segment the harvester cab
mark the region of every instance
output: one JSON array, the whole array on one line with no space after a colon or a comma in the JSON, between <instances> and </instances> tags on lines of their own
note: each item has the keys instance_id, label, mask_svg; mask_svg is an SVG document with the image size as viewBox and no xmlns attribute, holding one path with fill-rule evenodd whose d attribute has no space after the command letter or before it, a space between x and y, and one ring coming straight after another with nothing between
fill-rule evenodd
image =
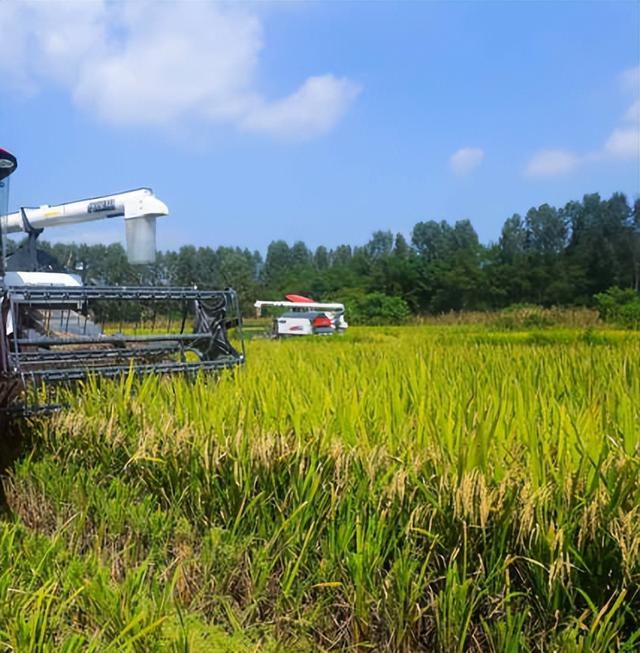
<instances>
[{"instance_id":1,"label":"harvester cab","mask_svg":"<svg viewBox=\"0 0 640 653\"><path fill-rule=\"evenodd\" d=\"M286 301L267 301L259 300L255 302L256 316L261 318L264 307L284 308L285 310L273 318L272 329L272 336L276 338L307 335L327 335L342 334L349 327L344 318L345 307L340 303L321 303L300 295L286 295Z\"/></svg>"},{"instance_id":2,"label":"harvester cab","mask_svg":"<svg viewBox=\"0 0 640 653\"><path fill-rule=\"evenodd\" d=\"M234 290L206 290L193 287L145 286L111 286L83 283L77 275L66 270L53 256L37 248L37 239L45 228L110 218L124 218L128 261L133 264L153 263L156 253L156 219L168 215L168 207L147 188L51 206L47 205L8 213L9 176L17 169L16 157L0 149L0 413L26 414L53 408L52 395L57 384L81 380L88 376L111 377L129 373L189 373L233 367L244 362L244 346L238 298ZM21 232L27 236L17 250L8 255L7 234ZM233 345L228 334L235 327L238 341Z\"/></svg>"}]
</instances>

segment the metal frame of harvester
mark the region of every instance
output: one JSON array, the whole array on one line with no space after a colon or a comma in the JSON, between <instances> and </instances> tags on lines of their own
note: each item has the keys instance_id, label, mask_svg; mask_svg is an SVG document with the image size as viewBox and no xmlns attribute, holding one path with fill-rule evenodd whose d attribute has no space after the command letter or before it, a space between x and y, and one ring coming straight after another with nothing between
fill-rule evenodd
<instances>
[{"instance_id":1,"label":"metal frame of harvester","mask_svg":"<svg viewBox=\"0 0 640 653\"><path fill-rule=\"evenodd\" d=\"M238 299L234 289L209 290L192 287L156 287L83 285L77 276L64 270L53 258L38 250L36 242L45 227L118 217L125 219L128 257L131 263L150 263L155 257L155 218L168 214L168 209L148 188L53 206L47 205L10 214L0 208L0 241L3 249L0 258L0 413L24 414L56 407L50 400L51 391L59 384L81 380L89 376L112 377L124 374L191 373L229 368L244 363L245 353ZM17 167L16 158L0 149L0 193L8 194L8 177ZM5 256L6 233L23 232L27 239L12 256ZM229 341L228 330L238 327L240 343L237 348Z\"/></svg>"}]
</instances>

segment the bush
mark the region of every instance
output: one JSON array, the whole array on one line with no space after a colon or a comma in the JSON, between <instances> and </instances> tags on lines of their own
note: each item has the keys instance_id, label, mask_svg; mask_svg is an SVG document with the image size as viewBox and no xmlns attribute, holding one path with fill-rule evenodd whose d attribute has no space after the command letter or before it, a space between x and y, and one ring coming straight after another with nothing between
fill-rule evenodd
<instances>
[{"instance_id":1,"label":"bush","mask_svg":"<svg viewBox=\"0 0 640 653\"><path fill-rule=\"evenodd\" d=\"M494 326L505 330L528 329L540 329L553 326L555 323L550 310L536 305L522 304L513 304L501 310L494 322Z\"/></svg>"},{"instance_id":2,"label":"bush","mask_svg":"<svg viewBox=\"0 0 640 653\"><path fill-rule=\"evenodd\" d=\"M401 324L407 321L411 314L407 303L400 297L387 295L379 292L367 293L354 291L342 297L346 311L346 318L349 323L360 325L378 325Z\"/></svg>"},{"instance_id":3,"label":"bush","mask_svg":"<svg viewBox=\"0 0 640 653\"><path fill-rule=\"evenodd\" d=\"M606 321L615 323L627 328L640 329L640 293L632 289L622 289L617 287L613 287L605 292L595 295L596 306L601 318Z\"/></svg>"}]
</instances>

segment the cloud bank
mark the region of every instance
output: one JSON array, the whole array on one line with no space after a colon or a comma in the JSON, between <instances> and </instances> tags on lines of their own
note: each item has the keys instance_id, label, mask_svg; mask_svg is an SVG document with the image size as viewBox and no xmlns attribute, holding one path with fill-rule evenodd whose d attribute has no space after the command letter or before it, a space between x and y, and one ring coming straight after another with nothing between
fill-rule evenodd
<instances>
[{"instance_id":1,"label":"cloud bank","mask_svg":"<svg viewBox=\"0 0 640 653\"><path fill-rule=\"evenodd\" d=\"M462 176L468 174L480 165L484 157L484 151L479 148L464 147L458 150L450 157L449 162L450 168L455 175Z\"/></svg>"},{"instance_id":2,"label":"cloud bank","mask_svg":"<svg viewBox=\"0 0 640 653\"><path fill-rule=\"evenodd\" d=\"M328 73L309 77L287 96L273 99L265 97L258 89L257 74L264 37L260 19L245 7L209 2L157 2L111 3L101 0L96 2L0 2L0 32L3 36L3 56L0 60L0 74L24 92L36 94L43 85L53 83L67 90L75 104L110 124L128 126L148 125L162 127L195 119L215 124L231 125L242 131L266 134L281 138L307 139L319 136L331 130L347 112L358 94L359 86L351 80Z\"/></svg>"},{"instance_id":3,"label":"cloud bank","mask_svg":"<svg viewBox=\"0 0 640 653\"><path fill-rule=\"evenodd\" d=\"M525 175L529 177L555 177L568 174L586 162L605 159L637 159L640 163L640 65L623 72L620 76L621 87L625 90L634 94L635 98L622 117L621 124L613 130L603 145L596 151L581 155L577 153L562 149L547 149L535 153L526 166Z\"/></svg>"}]
</instances>

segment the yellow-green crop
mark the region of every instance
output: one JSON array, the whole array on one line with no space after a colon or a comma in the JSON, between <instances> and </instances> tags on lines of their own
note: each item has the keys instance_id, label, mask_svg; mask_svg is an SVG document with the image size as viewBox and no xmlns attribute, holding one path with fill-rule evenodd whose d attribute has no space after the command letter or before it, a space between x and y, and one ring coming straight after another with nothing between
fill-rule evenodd
<instances>
[{"instance_id":1,"label":"yellow-green crop","mask_svg":"<svg viewBox=\"0 0 640 653\"><path fill-rule=\"evenodd\" d=\"M510 651L633 651L640 647L640 339L632 334L600 331L497 332L474 326L355 329L344 337L250 342L245 368L215 378L171 379L153 377L83 385L69 395L72 407L49 422L35 423L29 452L14 465L4 485L12 518L0 523L0 646L10 650L247 651L251 650Z\"/></svg>"}]
</instances>

